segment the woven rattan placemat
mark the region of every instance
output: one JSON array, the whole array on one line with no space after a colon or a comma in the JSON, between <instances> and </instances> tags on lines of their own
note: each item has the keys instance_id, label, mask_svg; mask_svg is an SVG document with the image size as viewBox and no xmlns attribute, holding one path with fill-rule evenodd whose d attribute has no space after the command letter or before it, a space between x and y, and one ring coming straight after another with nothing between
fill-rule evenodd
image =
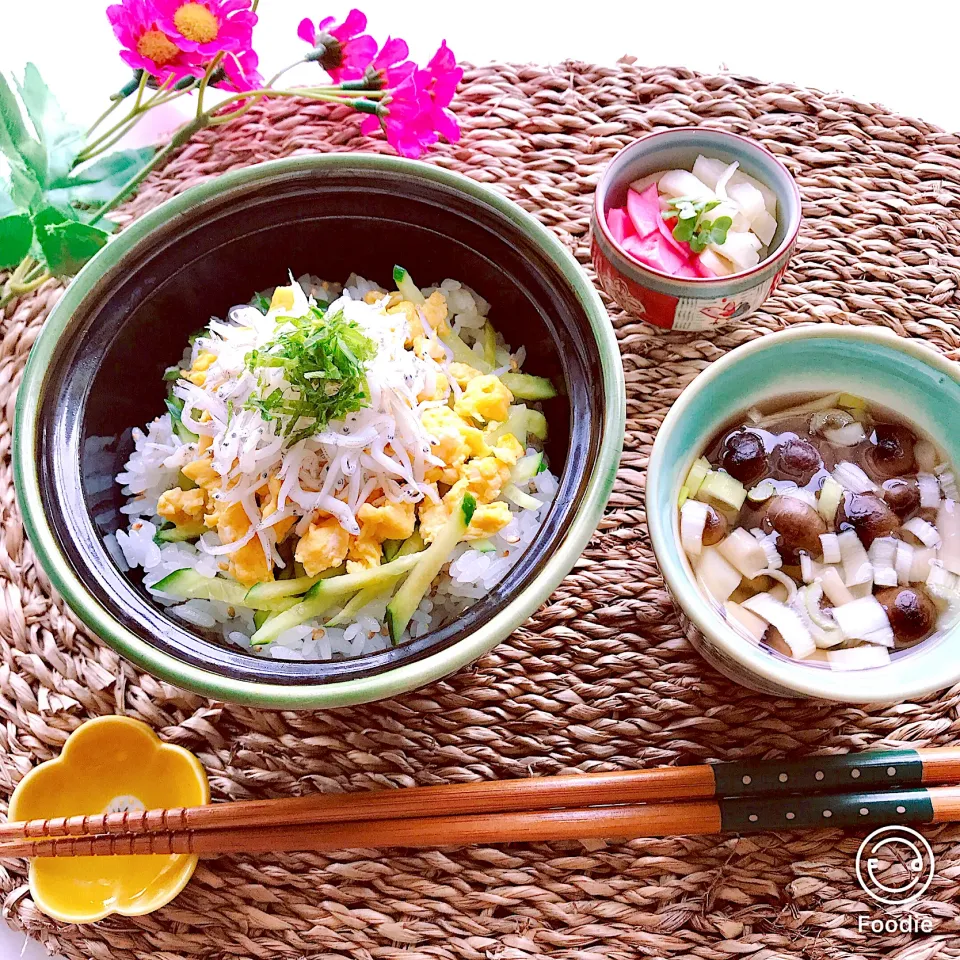
<instances>
[{"instance_id":1,"label":"woven rattan placemat","mask_svg":"<svg viewBox=\"0 0 960 960\"><path fill-rule=\"evenodd\" d=\"M644 131L690 123L717 126L756 138L783 159L801 185L805 220L792 268L759 317L712 335L660 334L612 309L626 372L629 415L619 479L603 524L575 570L533 620L476 665L426 689L373 705L318 713L270 713L205 701L139 673L79 628L50 590L24 538L12 490L9 448L14 395L26 355L60 289L51 283L4 316L0 346L0 507L4 526L0 546L0 790L5 796L32 765L56 755L68 734L86 717L124 711L200 755L219 800L412 785L862 748L880 744L942 745L957 740L959 687L921 702L864 709L756 696L723 680L694 654L682 637L649 547L644 514L644 470L657 425L682 388L711 361L745 340L799 321L880 323L960 357L960 138L870 104L806 89L675 69L565 63L551 68L497 65L468 70L457 105L465 133L459 145L440 147L429 160L495 186L542 219L587 266L589 205L597 176L617 149ZM934 920L934 934L877 936L858 931L856 915L874 910L854 879L854 854L861 836L839 831L646 840L589 850L577 843L436 851L226 858L202 863L189 887L171 906L151 916L70 928L44 919L29 900L23 862L0 863L6 919L73 960L208 958L525 958L736 957L959 956L960 828L929 829L939 864L936 880L912 912ZM206 176L296 151L386 150L323 108L280 102L253 112L232 128L202 134L152 180L127 210L133 216Z\"/></svg>"}]
</instances>

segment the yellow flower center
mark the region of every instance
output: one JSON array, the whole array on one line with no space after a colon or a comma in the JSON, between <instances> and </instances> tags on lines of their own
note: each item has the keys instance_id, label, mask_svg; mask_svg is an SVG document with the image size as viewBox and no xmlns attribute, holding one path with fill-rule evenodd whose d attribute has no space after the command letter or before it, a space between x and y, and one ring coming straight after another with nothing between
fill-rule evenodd
<instances>
[{"instance_id":1,"label":"yellow flower center","mask_svg":"<svg viewBox=\"0 0 960 960\"><path fill-rule=\"evenodd\" d=\"M196 2L187 2L178 9L174 16L174 22L181 35L187 39L199 43L207 43L216 39L219 32L219 24L217 19L203 4Z\"/></svg>"},{"instance_id":2,"label":"yellow flower center","mask_svg":"<svg viewBox=\"0 0 960 960\"><path fill-rule=\"evenodd\" d=\"M137 53L151 60L158 66L163 66L176 58L179 52L178 48L159 30L154 29L146 32L140 37L137 43Z\"/></svg>"}]
</instances>

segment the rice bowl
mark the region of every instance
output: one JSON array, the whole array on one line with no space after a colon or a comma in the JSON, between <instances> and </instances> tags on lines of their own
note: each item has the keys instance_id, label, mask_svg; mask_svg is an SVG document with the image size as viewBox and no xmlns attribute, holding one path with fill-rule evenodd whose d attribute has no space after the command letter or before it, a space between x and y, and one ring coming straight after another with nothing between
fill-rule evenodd
<instances>
[{"instance_id":1,"label":"rice bowl","mask_svg":"<svg viewBox=\"0 0 960 960\"><path fill-rule=\"evenodd\" d=\"M130 526L106 537L107 548L121 569L141 569L146 590L172 616L230 643L276 659L315 660L362 656L420 637L455 618L499 583L536 537L559 487L542 451L546 422L536 400L556 395L548 380L521 373L526 350L509 346L488 321L489 303L455 279L422 290L398 267L399 290L391 292L354 274L341 286L309 275L267 292L215 319L192 339L179 365L168 368L168 411L132 434L135 449L119 476ZM473 501L466 527L441 558L440 571L414 595L415 605L396 622L397 586L410 580L463 497ZM349 396L349 376L337 369L320 372L329 357L302 353L313 341L363 357ZM313 617L306 600L313 587L335 594Z\"/></svg>"}]
</instances>

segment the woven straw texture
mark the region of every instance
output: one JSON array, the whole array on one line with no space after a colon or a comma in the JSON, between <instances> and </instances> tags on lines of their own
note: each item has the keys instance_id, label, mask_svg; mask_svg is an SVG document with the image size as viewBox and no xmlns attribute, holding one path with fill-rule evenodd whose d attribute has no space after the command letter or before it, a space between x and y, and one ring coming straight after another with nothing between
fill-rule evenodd
<instances>
[{"instance_id":1,"label":"woven straw texture","mask_svg":"<svg viewBox=\"0 0 960 960\"><path fill-rule=\"evenodd\" d=\"M209 771L216 800L393 787L865 748L880 745L944 745L956 739L960 687L917 703L860 708L763 698L726 682L700 660L684 640L650 550L644 515L644 472L654 434L666 410L687 383L716 357L753 337L805 320L879 323L960 357L960 138L880 107L807 89L671 68L643 69L627 60L611 68L571 62L552 67L496 65L468 69L456 106L464 130L460 144L439 147L429 160L492 185L538 216L587 266L589 206L597 177L617 149L647 130L691 124L715 126L756 138L784 160L800 184L805 218L795 258L777 294L750 323L702 334L661 334L611 308L626 371L629 418L619 479L603 523L574 572L528 624L473 667L426 689L379 704L327 712L275 714L206 701L140 674L80 628L51 591L24 538L12 490L9 449L14 396L26 355L60 289L51 283L5 314L0 345L0 506L4 526L0 544L0 790L6 796L32 765L57 755L68 734L87 717L119 711L143 719L166 739L195 751ZM913 912L933 920L933 935L878 935L858 931L857 914L878 916L856 883L853 857L862 836L839 831L645 840L590 849L576 843L416 852L353 851L205 861L176 903L151 916L70 928L44 919L29 899L23 862L0 863L6 919L72 960L263 958L562 958L618 960L634 957L960 957L960 827L929 829L939 863L935 881ZM258 161L305 151L389 149L328 108L277 101L225 129L197 136L125 209L131 218L204 178Z\"/></svg>"}]
</instances>

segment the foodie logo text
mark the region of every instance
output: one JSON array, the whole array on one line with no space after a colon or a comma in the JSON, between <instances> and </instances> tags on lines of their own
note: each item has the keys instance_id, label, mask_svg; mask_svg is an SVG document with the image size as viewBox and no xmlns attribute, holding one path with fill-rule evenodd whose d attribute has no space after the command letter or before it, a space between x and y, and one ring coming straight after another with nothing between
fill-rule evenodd
<instances>
[{"instance_id":1,"label":"foodie logo text","mask_svg":"<svg viewBox=\"0 0 960 960\"><path fill-rule=\"evenodd\" d=\"M886 826L875 830L865 838L858 850L856 860L856 873L859 884L871 898L886 906L902 906L910 904L922 896L931 884L935 869L933 852L927 840L915 830L902 826ZM862 915L858 917L858 929L862 932L866 930L876 933L889 932L931 932L933 923L930 918L919 918L905 913L894 917L869 919Z\"/></svg>"}]
</instances>

